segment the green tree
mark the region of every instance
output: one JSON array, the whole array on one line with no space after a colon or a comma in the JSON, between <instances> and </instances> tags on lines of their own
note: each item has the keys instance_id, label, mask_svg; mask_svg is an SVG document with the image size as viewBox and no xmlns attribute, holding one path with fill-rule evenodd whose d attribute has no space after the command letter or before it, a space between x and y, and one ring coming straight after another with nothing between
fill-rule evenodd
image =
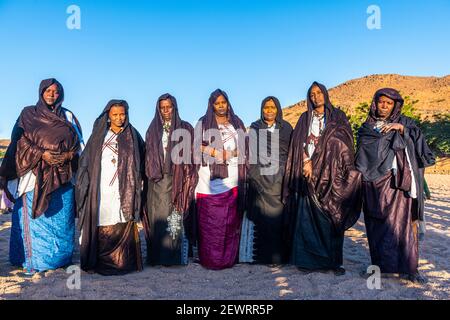
<instances>
[{"instance_id":1,"label":"green tree","mask_svg":"<svg viewBox=\"0 0 450 320\"><path fill-rule=\"evenodd\" d=\"M364 123L367 118L370 108L370 104L366 102L363 102L358 105L351 114L348 118L352 129L355 143L356 144L357 133L362 124ZM348 112L347 115L349 114Z\"/></svg>"},{"instance_id":2,"label":"green tree","mask_svg":"<svg viewBox=\"0 0 450 320\"><path fill-rule=\"evenodd\" d=\"M426 139L428 144L435 154L439 156L450 156L450 113L439 114L434 116L431 121L422 121L416 107L418 100L413 100L408 96L404 96L404 104L402 110L402 114L409 117L414 120L422 131ZM348 118L351 125L356 144L357 131L366 119L370 109L370 103L362 102L351 113L347 112Z\"/></svg>"},{"instance_id":3,"label":"green tree","mask_svg":"<svg viewBox=\"0 0 450 320\"><path fill-rule=\"evenodd\" d=\"M422 122L420 126L430 148L439 156L450 156L450 113L446 113L444 114L439 114L434 116L432 121L426 121Z\"/></svg>"},{"instance_id":4,"label":"green tree","mask_svg":"<svg viewBox=\"0 0 450 320\"><path fill-rule=\"evenodd\" d=\"M407 97L404 97L404 104L402 110L402 114L412 119L420 126L421 124L421 119L419 114L415 106L419 101L420 100L411 100L410 96L405 96Z\"/></svg>"}]
</instances>

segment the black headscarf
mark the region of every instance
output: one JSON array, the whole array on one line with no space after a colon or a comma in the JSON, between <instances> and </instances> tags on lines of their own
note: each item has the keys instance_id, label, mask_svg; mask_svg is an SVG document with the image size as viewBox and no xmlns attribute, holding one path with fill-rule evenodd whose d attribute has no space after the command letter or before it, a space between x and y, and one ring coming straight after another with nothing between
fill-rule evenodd
<instances>
[{"instance_id":1,"label":"black headscarf","mask_svg":"<svg viewBox=\"0 0 450 320\"><path fill-rule=\"evenodd\" d=\"M357 150L355 163L356 167L362 174L364 182L373 182L388 174L392 167L394 156L397 160L397 173L395 177L393 187L406 191L411 191L411 174L414 175L416 184L418 208L418 218L423 221L424 219L424 200L423 196L424 176L424 168L435 164L435 160L434 155L427 143L420 129L412 119L400 114L404 101L400 94L397 90L390 88L384 88L377 91L374 96L366 122L362 125L358 132L357 145ZM404 127L404 131L402 136L398 131L392 131L386 134L381 134L374 129L377 120L376 111L378 100L381 96L385 96L395 101L395 105L391 114L386 121L389 123L401 123ZM407 162L405 149L407 150L412 169L412 173L410 171Z\"/></svg>"},{"instance_id":2,"label":"black headscarf","mask_svg":"<svg viewBox=\"0 0 450 320\"><path fill-rule=\"evenodd\" d=\"M265 105L267 101L273 100L277 109L277 113L275 121L276 125L276 129L279 130L279 144L278 142L279 149L280 161L281 165L285 164L287 157L289 145L290 140L293 129L291 125L287 121L283 120L283 115L281 105L279 101L276 97L272 96L268 96L262 101L261 106L260 119L256 121L251 124L250 128L254 130L259 140L260 130L268 129L268 126L264 118L263 111ZM271 133L268 131L267 138L268 155L272 154L271 153ZM259 142L255 145L249 147L252 150L256 150L256 148L259 148Z\"/></svg>"},{"instance_id":3,"label":"black headscarf","mask_svg":"<svg viewBox=\"0 0 450 320\"><path fill-rule=\"evenodd\" d=\"M129 122L128 110L129 106L125 100L111 100L94 123L92 134L80 159L75 191L78 217L78 227L82 230L81 257L81 266L83 270L90 270L95 267L97 251L97 232L99 204L102 150L103 143L110 126L108 122L110 108L115 105L123 106L126 111L126 120L122 130L118 136L118 174L121 209L126 221L135 221L141 214L141 199L144 156L144 143L138 132Z\"/></svg>"},{"instance_id":4,"label":"black headscarf","mask_svg":"<svg viewBox=\"0 0 450 320\"><path fill-rule=\"evenodd\" d=\"M397 90L390 88L384 88L377 91L374 96L366 122L361 127L358 132L358 148L356 156L356 167L362 173L364 181L375 181L386 174L391 168L395 156L403 157L406 155L403 151L407 146L413 168L423 168L431 165L435 162L433 153L429 148L420 130L413 120L401 114L404 101L400 94ZM389 123L400 123L405 127L403 136L397 131L392 131L386 134L382 134L374 129L376 121L378 121L376 114L378 100L381 96L385 96L395 101L395 105L389 117L385 121ZM403 168L398 168L399 173L398 177L402 176ZM404 184L400 181L397 181L399 187ZM406 162L398 158L402 164ZM415 172L417 178L419 173Z\"/></svg>"},{"instance_id":5,"label":"black headscarf","mask_svg":"<svg viewBox=\"0 0 450 320\"><path fill-rule=\"evenodd\" d=\"M283 119L281 105L277 97L271 96L267 96L269 97L264 98L261 103L260 115L260 119L253 123L261 123L260 127L262 128L266 128L268 127L266 122L265 121L263 111L264 107L267 102L271 100L275 102L274 103L277 109L277 113L275 121L277 125L281 127L285 122Z\"/></svg>"},{"instance_id":6,"label":"black headscarf","mask_svg":"<svg viewBox=\"0 0 450 320\"><path fill-rule=\"evenodd\" d=\"M398 122L401 115L401 111L404 103L404 100L398 91L394 89L390 88L384 88L378 90L375 94L372 101L370 108L369 114L366 122L370 123L374 123L378 120L377 115L377 106L380 96L385 96L395 101L395 105L390 115L386 121L389 122Z\"/></svg>"}]
</instances>

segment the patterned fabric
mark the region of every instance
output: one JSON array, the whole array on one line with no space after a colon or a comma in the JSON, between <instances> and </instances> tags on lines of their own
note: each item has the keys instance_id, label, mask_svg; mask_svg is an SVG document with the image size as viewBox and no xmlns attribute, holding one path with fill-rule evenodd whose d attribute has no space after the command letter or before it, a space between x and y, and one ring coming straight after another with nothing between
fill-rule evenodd
<instances>
[{"instance_id":1,"label":"patterned fabric","mask_svg":"<svg viewBox=\"0 0 450 320\"><path fill-rule=\"evenodd\" d=\"M306 140L306 150L308 157L312 157L316 147L325 127L325 114L318 114L315 112L313 112L313 116L311 120L311 126L310 124L309 134Z\"/></svg>"},{"instance_id":2,"label":"patterned fabric","mask_svg":"<svg viewBox=\"0 0 450 320\"><path fill-rule=\"evenodd\" d=\"M102 149L103 157L108 157L115 168L116 168L115 173L112 178L108 186L112 186L117 178L118 174L117 166L118 156L118 149L117 134L112 132L109 132L107 138L107 139L103 145Z\"/></svg>"},{"instance_id":3,"label":"patterned fabric","mask_svg":"<svg viewBox=\"0 0 450 320\"><path fill-rule=\"evenodd\" d=\"M109 129L102 147L101 172L100 204L99 213L98 226L109 226L125 222L126 220L122 213L121 206L118 173L119 175L118 162L119 151L118 146L118 135Z\"/></svg>"},{"instance_id":4,"label":"patterned fabric","mask_svg":"<svg viewBox=\"0 0 450 320\"><path fill-rule=\"evenodd\" d=\"M239 253L239 263L249 263L254 262L254 223L248 219L246 214L244 214L242 225L240 244Z\"/></svg>"},{"instance_id":5,"label":"patterned fabric","mask_svg":"<svg viewBox=\"0 0 450 320\"><path fill-rule=\"evenodd\" d=\"M72 184L67 184L52 193L52 197L48 208L44 214L38 218L32 220L32 205L34 193L33 191L24 194L15 204L12 216L12 224L10 242L10 261L13 265L23 267L28 273L39 272L55 269L69 265L72 261L72 255L74 247L75 224L74 211L74 193Z\"/></svg>"}]
</instances>

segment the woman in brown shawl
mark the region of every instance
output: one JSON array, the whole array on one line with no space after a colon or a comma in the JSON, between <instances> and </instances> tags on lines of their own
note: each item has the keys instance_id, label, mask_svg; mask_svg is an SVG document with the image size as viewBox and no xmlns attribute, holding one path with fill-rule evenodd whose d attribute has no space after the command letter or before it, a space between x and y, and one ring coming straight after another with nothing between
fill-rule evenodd
<instances>
[{"instance_id":1,"label":"woman in brown shawl","mask_svg":"<svg viewBox=\"0 0 450 320\"><path fill-rule=\"evenodd\" d=\"M179 114L176 98L168 94L164 94L157 99L155 115L146 133L146 153L145 170L148 180L147 204L143 221L147 239L147 262L152 265L186 265L188 261L188 251L189 245L185 223L187 221L190 205L193 200L197 174L192 160L193 128L189 123L181 120ZM181 149L177 154L173 153L175 145Z\"/></svg>"},{"instance_id":2,"label":"woman in brown shawl","mask_svg":"<svg viewBox=\"0 0 450 320\"><path fill-rule=\"evenodd\" d=\"M427 144L422 133L413 120L400 114L404 101L397 89L385 88L377 91L374 96L367 119L358 132L358 147L356 157L356 168L361 172L363 177L364 215L371 256L372 264L380 267L382 273L399 273L405 276L410 280L422 283L427 280L418 271L418 233L419 207L423 205L424 168L435 164L434 156Z\"/></svg>"},{"instance_id":3,"label":"woman in brown shawl","mask_svg":"<svg viewBox=\"0 0 450 320\"><path fill-rule=\"evenodd\" d=\"M288 156L283 193L284 200L289 202L290 219L286 221L292 228L292 263L301 269L308 272L312 270L334 270L336 275L341 275L346 272L341 266L343 262L343 246L344 232L356 222L359 216L361 207L360 184L360 174L354 168L354 159L353 136L349 123L344 113L331 105L326 87L321 84L314 82L308 91L307 100L307 111L302 114L293 132Z\"/></svg>"},{"instance_id":4,"label":"woman in brown shawl","mask_svg":"<svg viewBox=\"0 0 450 320\"><path fill-rule=\"evenodd\" d=\"M136 222L141 214L141 201L144 147L143 141L137 130L129 123L128 108L127 102L122 100L111 100L94 123L92 134L80 159L77 177L76 196L78 219L78 225L81 231L80 250L81 269L90 272L94 271L103 275L118 275L142 270L142 263L139 237Z\"/></svg>"},{"instance_id":5,"label":"woman in brown shawl","mask_svg":"<svg viewBox=\"0 0 450 320\"><path fill-rule=\"evenodd\" d=\"M222 269L232 267L237 261L239 248L240 232L245 200L246 156L245 128L243 122L235 115L227 95L224 91L217 89L210 95L207 112L199 121L195 129L194 157L198 168L199 179L196 189L196 203L198 227L198 252L201 265L209 269Z\"/></svg>"},{"instance_id":6,"label":"woman in brown shawl","mask_svg":"<svg viewBox=\"0 0 450 320\"><path fill-rule=\"evenodd\" d=\"M10 260L13 265L21 266L29 273L59 268L70 264L72 259L74 231L74 215L73 186L71 182L75 171L78 158L77 153L80 149L81 129L77 120L69 110L62 107L64 99L64 93L62 85L56 79L46 79L41 82L39 90L39 102L35 105L24 108L14 127L11 142L0 170L1 184L3 189L9 187L7 194L15 198L14 211L12 215L12 225L10 243Z\"/></svg>"}]
</instances>

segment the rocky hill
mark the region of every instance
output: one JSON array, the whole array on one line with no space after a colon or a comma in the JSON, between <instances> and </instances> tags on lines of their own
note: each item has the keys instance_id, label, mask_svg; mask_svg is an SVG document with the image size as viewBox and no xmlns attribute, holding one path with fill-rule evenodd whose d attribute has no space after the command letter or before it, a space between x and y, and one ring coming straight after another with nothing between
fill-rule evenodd
<instances>
[{"instance_id":1,"label":"rocky hill","mask_svg":"<svg viewBox=\"0 0 450 320\"><path fill-rule=\"evenodd\" d=\"M329 89L330 98L333 104L350 113L361 103L365 102L370 103L375 92L382 87L391 87L400 91L403 97L407 96L412 100L417 100L415 107L417 111L424 120L431 117L436 114L450 112L450 75L443 77L425 77L405 76L393 74L386 74L384 75L372 75L361 78L348 81L333 88ZM294 105L288 107L283 110L284 118L293 125L295 125L300 114L306 110L306 101L304 100Z\"/></svg>"}]
</instances>

